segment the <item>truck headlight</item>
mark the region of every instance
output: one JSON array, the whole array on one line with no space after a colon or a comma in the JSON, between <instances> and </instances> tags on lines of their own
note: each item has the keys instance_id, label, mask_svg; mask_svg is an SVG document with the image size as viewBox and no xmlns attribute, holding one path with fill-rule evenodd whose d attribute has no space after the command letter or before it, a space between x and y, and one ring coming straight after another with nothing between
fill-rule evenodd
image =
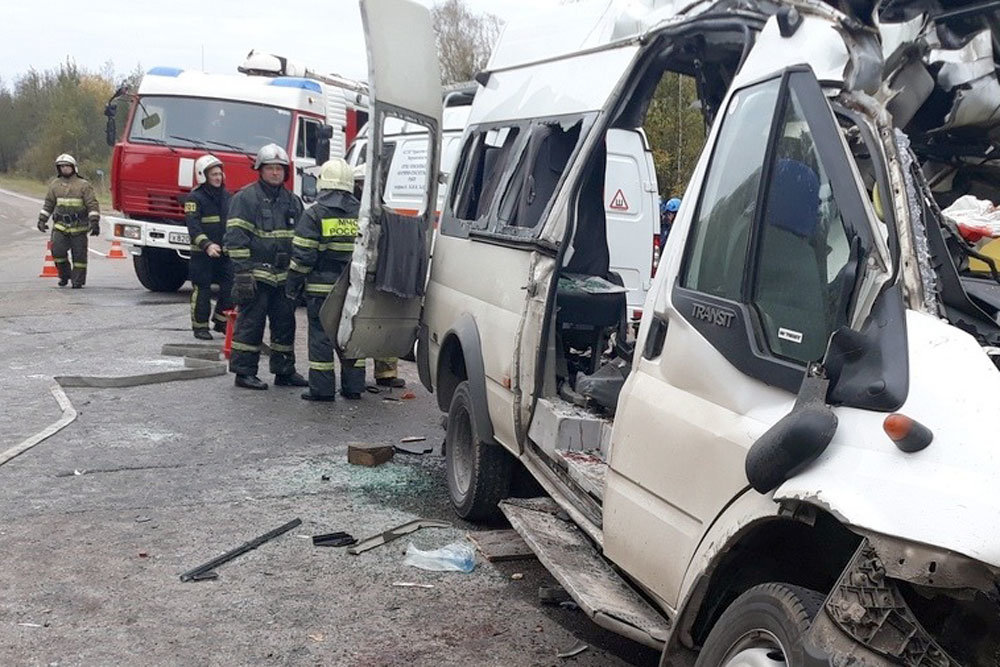
<instances>
[{"instance_id":1,"label":"truck headlight","mask_svg":"<svg viewBox=\"0 0 1000 667\"><path fill-rule=\"evenodd\" d=\"M141 240L141 230L139 226L121 223L116 223L114 226L114 235L116 236L134 240Z\"/></svg>"}]
</instances>

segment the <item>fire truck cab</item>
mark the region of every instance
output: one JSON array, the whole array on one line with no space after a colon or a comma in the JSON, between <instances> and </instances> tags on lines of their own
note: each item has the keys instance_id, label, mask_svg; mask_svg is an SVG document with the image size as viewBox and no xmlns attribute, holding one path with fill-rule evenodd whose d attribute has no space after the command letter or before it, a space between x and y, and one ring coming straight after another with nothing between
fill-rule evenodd
<instances>
[{"instance_id":1,"label":"fire truck cab","mask_svg":"<svg viewBox=\"0 0 1000 667\"><path fill-rule=\"evenodd\" d=\"M155 67L147 72L132 100L124 131L114 147L111 169L113 207L121 217L106 217L111 239L130 246L137 277L151 291L175 291L186 282L190 243L184 221L183 200L196 184L194 166L196 158L209 152L225 163L226 187L233 192L254 181L253 156L261 146L274 142L286 148L292 163L286 186L308 199L314 187L314 173L324 154L341 155L367 117L367 90L363 84L334 76L319 76L282 58L253 53L234 75L211 74L168 67ZM107 114L113 119L113 101Z\"/></svg>"}]
</instances>

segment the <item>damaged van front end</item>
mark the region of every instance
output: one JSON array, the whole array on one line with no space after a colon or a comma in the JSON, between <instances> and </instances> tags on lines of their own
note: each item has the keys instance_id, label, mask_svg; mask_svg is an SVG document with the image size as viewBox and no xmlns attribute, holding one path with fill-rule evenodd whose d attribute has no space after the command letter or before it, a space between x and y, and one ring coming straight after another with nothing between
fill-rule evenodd
<instances>
[{"instance_id":1,"label":"damaged van front end","mask_svg":"<svg viewBox=\"0 0 1000 667\"><path fill-rule=\"evenodd\" d=\"M893 313L868 309L859 290L854 312L858 324L868 320L847 343L836 331L824 361L831 385L826 400L835 415L835 433L818 458L794 471L773 490L773 499L787 508L805 504L831 516L861 539L814 621L809 636L817 655L835 664L1000 665L1000 512L1000 451L996 446L995 416L1000 387L1000 276L993 258L972 240L948 207L964 196L1000 203L1000 172L995 165L1000 109L997 63L1000 17L991 3L955 3L944 11L937 2L894 2L879 6L866 24L844 29L852 20L836 19L847 55L859 49L864 56L844 59L843 77L821 76L817 67L834 63L815 41L810 62L827 95L857 169L858 186L871 204L868 212L887 249L885 271L869 293L875 304L887 291L898 287L905 310ZM869 63L870 50L857 35L877 35L881 48L878 86L864 85L852 63ZM890 347L863 343L863 336L889 336L894 327L901 332ZM902 379L894 400L885 401L886 370ZM757 48L789 37L764 31ZM823 16L800 3L805 25ZM883 373L858 370L868 362ZM853 364L850 379L842 371Z\"/></svg>"}]
</instances>

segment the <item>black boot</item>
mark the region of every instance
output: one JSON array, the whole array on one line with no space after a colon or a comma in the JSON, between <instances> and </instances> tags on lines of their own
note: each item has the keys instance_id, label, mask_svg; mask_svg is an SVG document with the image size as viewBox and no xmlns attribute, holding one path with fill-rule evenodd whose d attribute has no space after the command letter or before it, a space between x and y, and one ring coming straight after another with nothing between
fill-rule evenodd
<instances>
[{"instance_id":1,"label":"black boot","mask_svg":"<svg viewBox=\"0 0 1000 667\"><path fill-rule=\"evenodd\" d=\"M82 283L73 283L71 287L73 288L71 289L79 289L84 287L84 284Z\"/></svg>"},{"instance_id":2,"label":"black boot","mask_svg":"<svg viewBox=\"0 0 1000 667\"><path fill-rule=\"evenodd\" d=\"M255 375L236 375L234 384L238 387L256 390L264 390L268 389L268 384L262 381Z\"/></svg>"},{"instance_id":3,"label":"black boot","mask_svg":"<svg viewBox=\"0 0 1000 667\"><path fill-rule=\"evenodd\" d=\"M341 389L341 396L348 400L360 400L361 396L360 392L348 392Z\"/></svg>"},{"instance_id":4,"label":"black boot","mask_svg":"<svg viewBox=\"0 0 1000 667\"><path fill-rule=\"evenodd\" d=\"M308 387L308 381L300 374L294 371L293 373L284 375L275 375L275 386Z\"/></svg>"},{"instance_id":5,"label":"black boot","mask_svg":"<svg viewBox=\"0 0 1000 667\"><path fill-rule=\"evenodd\" d=\"M376 378L376 384L381 387L402 388L406 386L406 382L402 378L396 377L389 377L385 378Z\"/></svg>"},{"instance_id":6,"label":"black boot","mask_svg":"<svg viewBox=\"0 0 1000 667\"><path fill-rule=\"evenodd\" d=\"M316 395L308 391L301 393L300 397L305 400L309 401L326 402L332 402L336 399L335 395L324 396L320 395Z\"/></svg>"},{"instance_id":7,"label":"black boot","mask_svg":"<svg viewBox=\"0 0 1000 667\"><path fill-rule=\"evenodd\" d=\"M193 332L194 337L201 340L213 340L213 337L209 331L205 329L194 329Z\"/></svg>"},{"instance_id":8,"label":"black boot","mask_svg":"<svg viewBox=\"0 0 1000 667\"><path fill-rule=\"evenodd\" d=\"M58 286L61 287L65 287L69 282L69 278L65 278L61 277L58 282Z\"/></svg>"}]
</instances>

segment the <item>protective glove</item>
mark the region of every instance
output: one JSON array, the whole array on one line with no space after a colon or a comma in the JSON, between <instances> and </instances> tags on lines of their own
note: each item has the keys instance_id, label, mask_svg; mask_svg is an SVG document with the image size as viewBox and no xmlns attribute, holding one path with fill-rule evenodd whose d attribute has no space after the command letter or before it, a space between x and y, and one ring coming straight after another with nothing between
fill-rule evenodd
<instances>
[{"instance_id":1,"label":"protective glove","mask_svg":"<svg viewBox=\"0 0 1000 667\"><path fill-rule=\"evenodd\" d=\"M285 294L288 299L295 301L297 301L302 293L304 286L305 276L296 272L290 272L285 284Z\"/></svg>"},{"instance_id":2,"label":"protective glove","mask_svg":"<svg viewBox=\"0 0 1000 667\"><path fill-rule=\"evenodd\" d=\"M233 303L237 305L245 305L250 303L254 300L256 292L256 282L251 274L247 273L239 273L235 275L231 294Z\"/></svg>"},{"instance_id":3,"label":"protective glove","mask_svg":"<svg viewBox=\"0 0 1000 667\"><path fill-rule=\"evenodd\" d=\"M44 233L48 231L48 225L46 220L40 218L37 223L37 227L39 231Z\"/></svg>"},{"instance_id":4,"label":"protective glove","mask_svg":"<svg viewBox=\"0 0 1000 667\"><path fill-rule=\"evenodd\" d=\"M98 236L100 233L100 226L98 220L92 220L90 223L90 236Z\"/></svg>"}]
</instances>

